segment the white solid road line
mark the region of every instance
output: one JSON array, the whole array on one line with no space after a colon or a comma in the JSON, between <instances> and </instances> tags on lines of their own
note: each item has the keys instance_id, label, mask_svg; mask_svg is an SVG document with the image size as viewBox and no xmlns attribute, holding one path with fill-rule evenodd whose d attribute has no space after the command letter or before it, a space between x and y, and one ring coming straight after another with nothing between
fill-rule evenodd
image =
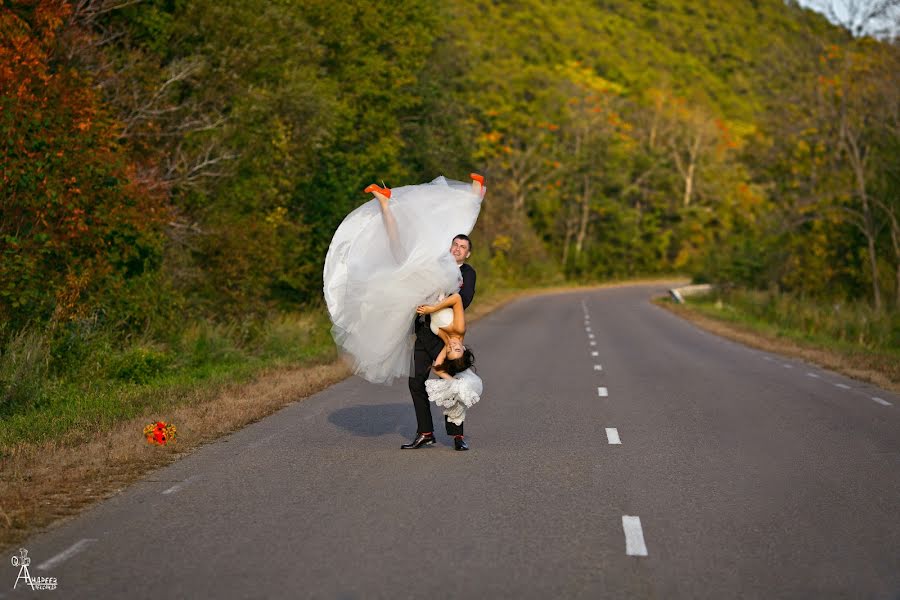
<instances>
[{"instance_id":1,"label":"white solid road line","mask_svg":"<svg viewBox=\"0 0 900 600\"><path fill-rule=\"evenodd\" d=\"M622 516L622 523L626 541L626 555L631 556L647 556L648 554L643 535L640 518L636 516Z\"/></svg>"},{"instance_id":2,"label":"white solid road line","mask_svg":"<svg viewBox=\"0 0 900 600\"><path fill-rule=\"evenodd\" d=\"M608 391L606 387L598 387L598 393L599 397L607 397L608 395Z\"/></svg>"},{"instance_id":3,"label":"white solid road line","mask_svg":"<svg viewBox=\"0 0 900 600\"><path fill-rule=\"evenodd\" d=\"M594 370L596 371L600 371L602 370L602 366L599 364L595 364L594 366Z\"/></svg>"},{"instance_id":4,"label":"white solid road line","mask_svg":"<svg viewBox=\"0 0 900 600\"><path fill-rule=\"evenodd\" d=\"M612 445L621 445L621 441L618 432L616 428L605 428L607 437L608 439L608 443Z\"/></svg>"},{"instance_id":5,"label":"white solid road line","mask_svg":"<svg viewBox=\"0 0 900 600\"><path fill-rule=\"evenodd\" d=\"M38 569L47 570L61 563L70 558L85 548L89 544L97 541L97 539L89 538L91 539L83 539L77 542L67 549L46 561L37 566Z\"/></svg>"},{"instance_id":6,"label":"white solid road line","mask_svg":"<svg viewBox=\"0 0 900 600\"><path fill-rule=\"evenodd\" d=\"M851 387L845 384L839 383L835 383L834 386L843 389L851 389Z\"/></svg>"},{"instance_id":7,"label":"white solid road line","mask_svg":"<svg viewBox=\"0 0 900 600\"><path fill-rule=\"evenodd\" d=\"M881 398L877 397L872 397L871 399L876 402L882 405L886 406L890 406L893 404Z\"/></svg>"}]
</instances>

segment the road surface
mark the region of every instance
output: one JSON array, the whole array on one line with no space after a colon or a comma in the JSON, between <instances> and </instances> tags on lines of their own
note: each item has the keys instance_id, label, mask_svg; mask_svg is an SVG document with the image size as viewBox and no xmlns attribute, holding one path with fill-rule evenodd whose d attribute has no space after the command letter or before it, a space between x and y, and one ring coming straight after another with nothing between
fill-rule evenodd
<instances>
[{"instance_id":1,"label":"road surface","mask_svg":"<svg viewBox=\"0 0 900 600\"><path fill-rule=\"evenodd\" d=\"M415 419L405 382L383 388L352 377L191 454L66 523L27 540L32 576L56 577L58 598L432 598L899 598L900 589L900 397L799 361L751 349L702 331L648 302L660 285L639 285L521 299L471 325L467 339L486 387L482 401L469 411L466 429L470 452L457 452L441 429L436 447L401 452L399 445L415 436ZM6 557L0 599L36 593L12 589L17 571Z\"/></svg>"}]
</instances>

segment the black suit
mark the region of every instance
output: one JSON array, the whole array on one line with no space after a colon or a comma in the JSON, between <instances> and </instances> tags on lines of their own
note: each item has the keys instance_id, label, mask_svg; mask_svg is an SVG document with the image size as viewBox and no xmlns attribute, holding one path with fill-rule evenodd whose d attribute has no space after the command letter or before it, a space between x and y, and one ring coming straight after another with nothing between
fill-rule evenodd
<instances>
[{"instance_id":1,"label":"black suit","mask_svg":"<svg viewBox=\"0 0 900 600\"><path fill-rule=\"evenodd\" d=\"M424 319L416 318L415 325L416 339L414 349L414 373L409 379L409 387L415 409L418 427L418 433L426 433L434 431L430 405L427 394L425 384L434 361L440 353L444 346L444 342L430 330L430 314ZM472 300L475 292L476 272L472 267L465 263L460 266L463 282L459 291L464 309L468 307ZM445 427L448 435L463 435L463 426L451 423L445 418Z\"/></svg>"}]
</instances>

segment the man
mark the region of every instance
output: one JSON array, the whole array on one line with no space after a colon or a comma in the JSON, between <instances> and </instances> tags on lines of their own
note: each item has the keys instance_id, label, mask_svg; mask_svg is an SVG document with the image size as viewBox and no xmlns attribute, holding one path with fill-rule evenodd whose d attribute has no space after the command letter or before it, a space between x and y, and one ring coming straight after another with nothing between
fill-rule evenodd
<instances>
[{"instance_id":1,"label":"man","mask_svg":"<svg viewBox=\"0 0 900 600\"><path fill-rule=\"evenodd\" d=\"M434 361L444 347L443 341L430 330L430 314L423 318L417 318L415 324L414 368L413 375L409 379L409 387L415 409L417 421L417 437L411 443L402 445L401 449L417 449L435 443L431 410L425 384ZM464 308L468 307L474 297L476 277L476 271L465 262L470 256L472 247L471 241L467 235L459 234L453 238L450 251L459 267L463 280L459 291ZM445 429L447 434L454 437L454 446L457 451L469 450L463 434L463 425L456 425L445 418Z\"/></svg>"}]
</instances>

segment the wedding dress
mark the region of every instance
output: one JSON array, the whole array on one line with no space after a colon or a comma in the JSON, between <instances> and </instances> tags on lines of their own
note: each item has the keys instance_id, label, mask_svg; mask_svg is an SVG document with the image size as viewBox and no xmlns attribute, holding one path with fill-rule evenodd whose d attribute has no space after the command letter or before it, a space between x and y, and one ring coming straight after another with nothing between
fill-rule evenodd
<instances>
[{"instance_id":1,"label":"wedding dress","mask_svg":"<svg viewBox=\"0 0 900 600\"><path fill-rule=\"evenodd\" d=\"M479 401L483 391L483 383L480 377L469 368L456 374L452 379L430 379L425 382L429 400L443 409L443 413L450 422L460 426L464 421L466 410Z\"/></svg>"},{"instance_id":2,"label":"wedding dress","mask_svg":"<svg viewBox=\"0 0 900 600\"><path fill-rule=\"evenodd\" d=\"M449 251L454 235L471 233L480 210L481 197L473 192L470 184L438 177L430 183L393 188L388 205L397 223L398 239L390 243L377 198L372 199L351 212L336 230L326 257L323 275L325 299L332 322L332 335L341 352L347 357L354 373L373 383L390 383L396 378L409 377L414 339L413 328L417 305L435 303L440 295L458 292L462 280L459 269Z\"/></svg>"}]
</instances>

